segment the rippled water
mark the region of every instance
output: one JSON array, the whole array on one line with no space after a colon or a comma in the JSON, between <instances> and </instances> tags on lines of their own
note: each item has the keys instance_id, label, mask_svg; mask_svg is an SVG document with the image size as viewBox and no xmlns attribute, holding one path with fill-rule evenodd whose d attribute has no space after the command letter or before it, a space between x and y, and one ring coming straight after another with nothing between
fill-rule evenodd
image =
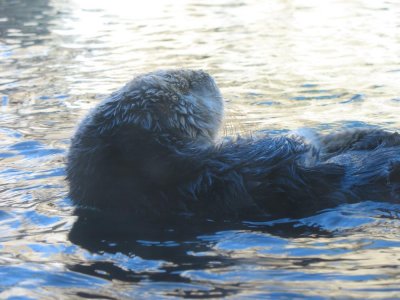
<instances>
[{"instance_id":1,"label":"rippled water","mask_svg":"<svg viewBox=\"0 0 400 300\"><path fill-rule=\"evenodd\" d=\"M138 298L211 297L282 299L365 298L400 299L400 205L368 201L327 210L307 218L292 220L285 219L238 223L188 220L169 225L124 223L110 225L93 215L76 220L69 200L64 175L65 156L70 138L79 119L101 99L137 74L161 68L187 67L205 69L215 77L227 101L226 134L233 134L263 131L278 133L306 127L327 131L341 128L370 126L400 129L400 4L395 0L378 1L358 0L298 0L242 1L228 0L154 1L139 2L118 0L0 0L0 298L21 299L69 299L90 298L113 299Z\"/></svg>"}]
</instances>

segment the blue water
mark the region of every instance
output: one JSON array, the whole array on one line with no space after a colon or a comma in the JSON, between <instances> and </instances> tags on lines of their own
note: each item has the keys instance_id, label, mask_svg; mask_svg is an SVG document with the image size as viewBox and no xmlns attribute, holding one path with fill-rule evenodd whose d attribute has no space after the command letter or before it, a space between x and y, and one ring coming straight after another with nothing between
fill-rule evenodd
<instances>
[{"instance_id":1,"label":"blue water","mask_svg":"<svg viewBox=\"0 0 400 300\"><path fill-rule=\"evenodd\" d=\"M158 1L154 0L138 3L134 1L46 0L0 0L0 299L160 299L189 298L288 299L400 299L400 204L379 203L372 199L327 210L305 218L235 222L215 222L211 220L177 220L172 224L153 224L135 221L110 223L93 214L77 220L67 193L64 169L69 140L78 122L96 103L137 74L161 68L184 67L205 69L215 77L226 100L225 134L286 133L299 128L310 128L324 132L346 128L371 127L399 130L400 94L400 6L398 1L293 0L249 1L220 0Z\"/></svg>"}]
</instances>

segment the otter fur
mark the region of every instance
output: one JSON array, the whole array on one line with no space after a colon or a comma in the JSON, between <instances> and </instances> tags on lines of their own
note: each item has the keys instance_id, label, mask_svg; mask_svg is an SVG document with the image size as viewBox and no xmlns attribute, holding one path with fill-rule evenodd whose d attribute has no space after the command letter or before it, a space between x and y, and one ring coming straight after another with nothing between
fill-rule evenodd
<instances>
[{"instance_id":1,"label":"otter fur","mask_svg":"<svg viewBox=\"0 0 400 300\"><path fill-rule=\"evenodd\" d=\"M71 142L67 165L67 177L70 197L77 206L94 208L107 213L130 217L167 217L183 214L203 216L211 218L255 218L260 216L287 217L302 216L343 203L365 200L399 201L400 181L400 135L380 130L362 129L327 135L315 134L312 142L298 135L273 137L241 137L216 141L223 118L223 98L213 78L203 71L187 70L162 70L138 76L96 106L81 122Z\"/></svg>"}]
</instances>

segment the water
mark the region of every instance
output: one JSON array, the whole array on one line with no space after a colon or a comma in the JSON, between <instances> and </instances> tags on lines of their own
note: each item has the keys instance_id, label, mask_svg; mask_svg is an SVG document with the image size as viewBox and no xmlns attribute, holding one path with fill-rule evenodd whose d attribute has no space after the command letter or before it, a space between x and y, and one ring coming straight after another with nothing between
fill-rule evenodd
<instances>
[{"instance_id":1,"label":"water","mask_svg":"<svg viewBox=\"0 0 400 300\"><path fill-rule=\"evenodd\" d=\"M302 219L262 220L258 222L214 222L210 220L177 220L175 224L109 224L92 216L77 221L68 197L64 174L65 156L70 138L79 119L101 99L137 74L161 68L185 67L205 69L215 77L227 102L225 134L245 134L263 131L275 134L303 128L311 128L326 132L343 128L373 126L395 130L400 128L400 6L398 1L339 0L203 1L150 0L138 3L132 1L48 0L0 0L0 299L75 299L90 298L113 299L144 298L228 298L281 299L369 298L400 299L400 205L367 201L359 204L345 205Z\"/></svg>"}]
</instances>

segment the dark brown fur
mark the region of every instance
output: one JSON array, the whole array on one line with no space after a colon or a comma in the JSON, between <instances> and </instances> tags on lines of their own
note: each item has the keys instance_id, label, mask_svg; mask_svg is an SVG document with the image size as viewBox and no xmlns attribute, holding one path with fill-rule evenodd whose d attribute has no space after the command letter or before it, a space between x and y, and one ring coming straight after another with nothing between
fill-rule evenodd
<instances>
[{"instance_id":1,"label":"dark brown fur","mask_svg":"<svg viewBox=\"0 0 400 300\"><path fill-rule=\"evenodd\" d=\"M130 217L152 217L171 216L184 213L216 218L256 217L260 215L285 216L289 217L304 215L342 203L366 200L398 201L399 181L400 139L398 134L377 130L357 130L319 137L315 145L310 144L300 137L288 137L240 138L219 142L215 141L223 116L223 104L221 95L213 79L203 71L179 70L155 72L139 76L98 105L82 122L72 140L68 158L67 177L70 187L70 196L78 207L92 207L114 214Z\"/></svg>"}]
</instances>

